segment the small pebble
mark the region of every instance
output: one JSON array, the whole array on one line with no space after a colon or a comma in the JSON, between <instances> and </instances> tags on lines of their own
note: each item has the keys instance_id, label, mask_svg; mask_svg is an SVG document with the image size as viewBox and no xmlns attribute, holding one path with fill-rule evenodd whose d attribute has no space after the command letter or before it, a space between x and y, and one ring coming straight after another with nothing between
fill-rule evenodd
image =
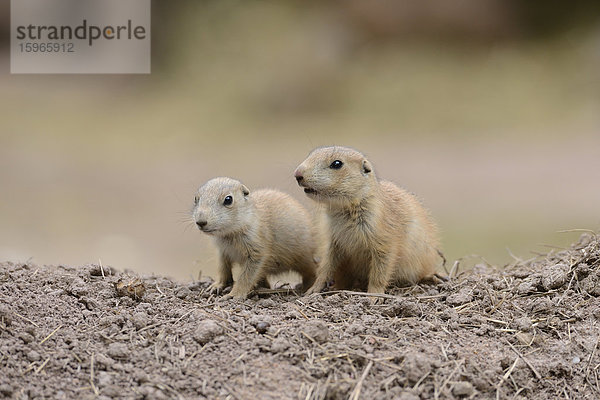
<instances>
[{"instance_id":1,"label":"small pebble","mask_svg":"<svg viewBox=\"0 0 600 400\"><path fill-rule=\"evenodd\" d=\"M256 326L256 329L258 333L262 334L266 333L270 325L268 322L262 321L260 322L258 322Z\"/></svg>"},{"instance_id":2,"label":"small pebble","mask_svg":"<svg viewBox=\"0 0 600 400\"><path fill-rule=\"evenodd\" d=\"M27 353L27 357L29 361L33 362L35 361L39 361L41 358L40 354L36 351L34 350L32 350Z\"/></svg>"},{"instance_id":3,"label":"small pebble","mask_svg":"<svg viewBox=\"0 0 600 400\"><path fill-rule=\"evenodd\" d=\"M576 356L572 359L572 363L576 364L580 363L581 359L580 361L580 357Z\"/></svg>"}]
</instances>

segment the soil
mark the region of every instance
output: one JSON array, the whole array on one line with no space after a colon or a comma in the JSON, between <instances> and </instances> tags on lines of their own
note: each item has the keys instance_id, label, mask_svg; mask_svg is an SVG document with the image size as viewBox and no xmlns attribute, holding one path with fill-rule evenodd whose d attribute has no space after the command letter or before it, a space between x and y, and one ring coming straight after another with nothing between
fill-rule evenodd
<instances>
[{"instance_id":1,"label":"soil","mask_svg":"<svg viewBox=\"0 0 600 400\"><path fill-rule=\"evenodd\" d=\"M206 291L211 279L182 284L160 276L142 276L99 265L77 267L0 263L0 398L29 399L196 399L396 399L463 398L534 399L563 398L593 399L600 397L600 327L600 238L589 232L569 248L497 269L484 263L457 275L455 263L446 282L395 289L377 298L354 292L328 292L300 298L289 289L259 293L244 301L225 300Z\"/></svg>"}]
</instances>

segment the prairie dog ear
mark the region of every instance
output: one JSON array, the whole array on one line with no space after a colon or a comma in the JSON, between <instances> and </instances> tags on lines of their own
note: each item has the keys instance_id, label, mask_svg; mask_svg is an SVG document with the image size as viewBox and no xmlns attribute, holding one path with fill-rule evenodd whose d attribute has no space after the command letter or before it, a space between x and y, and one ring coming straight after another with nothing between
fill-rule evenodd
<instances>
[{"instance_id":1,"label":"prairie dog ear","mask_svg":"<svg viewBox=\"0 0 600 400\"><path fill-rule=\"evenodd\" d=\"M371 172L372 171L372 167L369 161L365 159L364 161L363 159L362 165L363 173L367 174Z\"/></svg>"},{"instance_id":2,"label":"prairie dog ear","mask_svg":"<svg viewBox=\"0 0 600 400\"><path fill-rule=\"evenodd\" d=\"M241 187L243 195L245 196L249 195L250 192L248 188L244 185L241 186L243 187Z\"/></svg>"}]
</instances>

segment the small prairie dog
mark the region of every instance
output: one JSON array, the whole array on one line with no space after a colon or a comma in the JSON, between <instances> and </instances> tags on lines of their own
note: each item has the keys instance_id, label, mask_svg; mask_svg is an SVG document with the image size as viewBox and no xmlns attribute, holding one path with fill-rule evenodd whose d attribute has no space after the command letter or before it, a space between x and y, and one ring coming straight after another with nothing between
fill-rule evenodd
<instances>
[{"instance_id":1,"label":"small prairie dog","mask_svg":"<svg viewBox=\"0 0 600 400\"><path fill-rule=\"evenodd\" d=\"M328 249L319 269L315 283L305 294L320 292L333 277L337 289L351 289L357 286L372 293L383 293L387 287L393 284L411 284L433 275L440 259L438 249L439 244L437 227L427 211L415 196L390 182L377 180L372 164L359 152L349 147L335 147L315 148L295 171L296 180L310 198L322 204L326 216Z\"/></svg>"},{"instance_id":2,"label":"small prairie dog","mask_svg":"<svg viewBox=\"0 0 600 400\"><path fill-rule=\"evenodd\" d=\"M244 298L257 286L268 286L267 276L277 274L291 270L298 272L302 277L303 290L308 289L314 283L316 265L315 261L316 243L309 214L299 203L286 194L275 190L263 189L251 193L247 187L237 180L220 177L209 180L196 193L193 214L194 222L201 231L214 237L220 256L218 276L211 289L220 290L231 284L233 285L230 296ZM239 278L233 284L232 265L236 263L243 267Z\"/></svg>"}]
</instances>

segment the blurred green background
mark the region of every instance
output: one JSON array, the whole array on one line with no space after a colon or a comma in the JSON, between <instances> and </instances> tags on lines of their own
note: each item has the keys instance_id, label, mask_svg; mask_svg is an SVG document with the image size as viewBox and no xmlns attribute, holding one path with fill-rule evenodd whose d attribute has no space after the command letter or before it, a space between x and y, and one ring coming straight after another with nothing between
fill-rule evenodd
<instances>
[{"instance_id":1,"label":"blurred green background","mask_svg":"<svg viewBox=\"0 0 600 400\"><path fill-rule=\"evenodd\" d=\"M355 147L369 156L379 177L391 180L418 194L433 212L443 232L444 251L449 261L475 253L498 265L533 256L532 251L548 251L547 245L566 246L580 234L556 232L568 228L600 229L600 26L598 2L525 2L492 0L373 2L351 1L188 1L154 2L152 26L153 56L151 76L17 75L9 74L8 1L1 3L0 140L0 260L72 265L101 262L122 269L164 274L184 280L215 273L216 255L210 239L193 228L189 214L196 188L213 176L232 176L253 188L272 187L288 192L308 206L312 206L292 179L294 169L314 146L337 144ZM472 257L465 265L480 261Z\"/></svg>"}]
</instances>

